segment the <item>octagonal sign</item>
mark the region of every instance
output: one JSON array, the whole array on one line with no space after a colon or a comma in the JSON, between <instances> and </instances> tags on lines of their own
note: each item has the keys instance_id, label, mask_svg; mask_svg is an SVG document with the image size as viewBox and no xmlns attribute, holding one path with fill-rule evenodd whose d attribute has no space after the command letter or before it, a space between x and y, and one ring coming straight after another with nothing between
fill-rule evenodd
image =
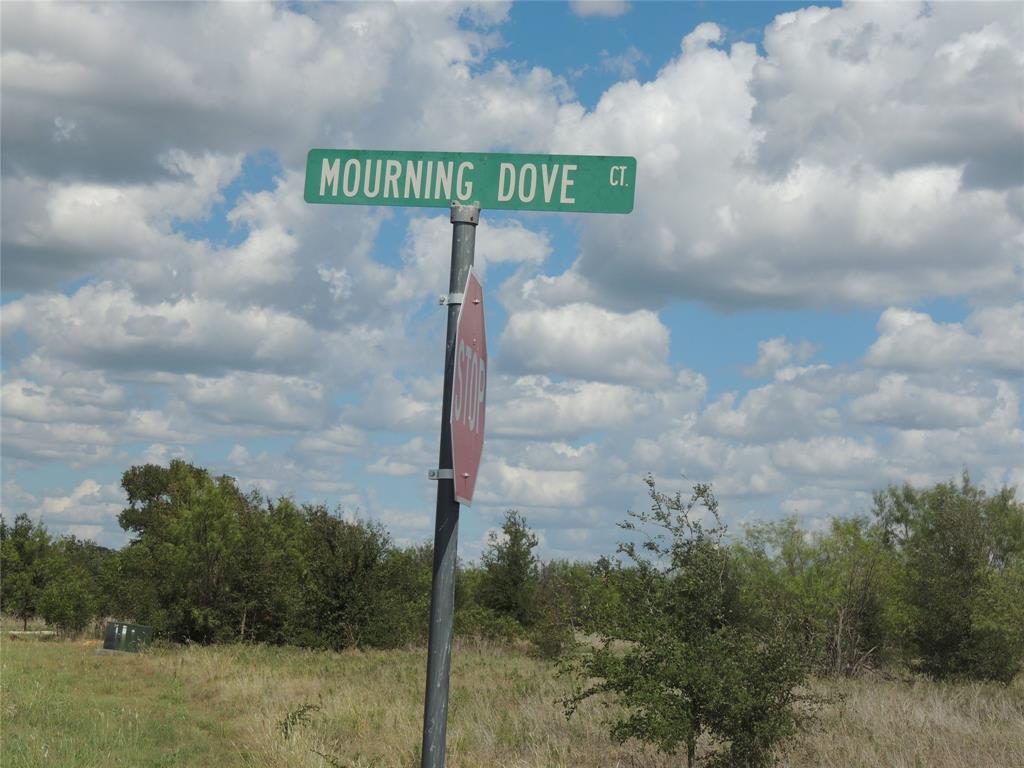
<instances>
[{"instance_id":1,"label":"octagonal sign","mask_svg":"<svg viewBox=\"0 0 1024 768\"><path fill-rule=\"evenodd\" d=\"M460 504L471 505L483 447L485 418L487 361L482 284L471 269L466 283L456 329L452 394L450 417L455 499Z\"/></svg>"}]
</instances>

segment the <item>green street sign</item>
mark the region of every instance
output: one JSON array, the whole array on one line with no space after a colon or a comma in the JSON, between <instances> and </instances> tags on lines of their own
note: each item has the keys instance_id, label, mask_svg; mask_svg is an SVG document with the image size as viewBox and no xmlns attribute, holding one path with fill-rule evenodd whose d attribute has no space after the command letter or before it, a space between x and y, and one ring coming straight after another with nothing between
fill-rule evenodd
<instances>
[{"instance_id":1,"label":"green street sign","mask_svg":"<svg viewBox=\"0 0 1024 768\"><path fill-rule=\"evenodd\" d=\"M304 198L307 203L439 207L448 208L453 201L464 203L479 202L481 209L504 209L565 212L627 213L633 210L637 160L627 156L554 155L318 149L311 149L307 159Z\"/></svg>"}]
</instances>

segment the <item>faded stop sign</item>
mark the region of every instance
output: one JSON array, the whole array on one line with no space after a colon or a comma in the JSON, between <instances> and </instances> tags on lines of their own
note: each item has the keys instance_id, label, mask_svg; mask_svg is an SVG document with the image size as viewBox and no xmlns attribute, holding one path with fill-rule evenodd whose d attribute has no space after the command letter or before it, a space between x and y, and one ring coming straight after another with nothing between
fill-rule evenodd
<instances>
[{"instance_id":1,"label":"faded stop sign","mask_svg":"<svg viewBox=\"0 0 1024 768\"><path fill-rule=\"evenodd\" d=\"M486 397L487 352L485 332L482 285L471 268L469 273L458 318L455 340L453 380L450 416L455 498L459 504L471 505L483 447Z\"/></svg>"}]
</instances>

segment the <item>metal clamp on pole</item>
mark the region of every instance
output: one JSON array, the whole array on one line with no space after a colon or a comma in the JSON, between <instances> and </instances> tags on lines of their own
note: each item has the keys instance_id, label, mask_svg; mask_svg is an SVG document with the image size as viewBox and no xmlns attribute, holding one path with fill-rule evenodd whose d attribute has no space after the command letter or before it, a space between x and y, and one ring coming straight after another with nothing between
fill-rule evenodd
<instances>
[{"instance_id":1,"label":"metal clamp on pole","mask_svg":"<svg viewBox=\"0 0 1024 768\"><path fill-rule=\"evenodd\" d=\"M428 471L428 479L433 480L451 479L454 480L454 469L432 469Z\"/></svg>"},{"instance_id":2,"label":"metal clamp on pole","mask_svg":"<svg viewBox=\"0 0 1024 768\"><path fill-rule=\"evenodd\" d=\"M450 293L448 294L442 294L439 298L439 304L443 306L446 305L461 305L464 300L464 293Z\"/></svg>"},{"instance_id":3,"label":"metal clamp on pole","mask_svg":"<svg viewBox=\"0 0 1024 768\"><path fill-rule=\"evenodd\" d=\"M453 224L460 223L467 223L475 225L479 224L480 212L480 207L479 202L475 202L468 204L462 204L456 201L452 201L451 206L450 222Z\"/></svg>"}]
</instances>

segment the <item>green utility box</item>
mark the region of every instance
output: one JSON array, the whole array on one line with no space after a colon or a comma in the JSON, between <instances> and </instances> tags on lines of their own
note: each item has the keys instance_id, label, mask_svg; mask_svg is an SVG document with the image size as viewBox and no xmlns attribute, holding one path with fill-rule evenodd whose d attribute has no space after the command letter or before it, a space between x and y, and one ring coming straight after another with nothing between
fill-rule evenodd
<instances>
[{"instance_id":1,"label":"green utility box","mask_svg":"<svg viewBox=\"0 0 1024 768\"><path fill-rule=\"evenodd\" d=\"M129 652L136 652L140 650L151 642L153 633L152 627L125 623L108 622L105 629L103 649Z\"/></svg>"}]
</instances>

